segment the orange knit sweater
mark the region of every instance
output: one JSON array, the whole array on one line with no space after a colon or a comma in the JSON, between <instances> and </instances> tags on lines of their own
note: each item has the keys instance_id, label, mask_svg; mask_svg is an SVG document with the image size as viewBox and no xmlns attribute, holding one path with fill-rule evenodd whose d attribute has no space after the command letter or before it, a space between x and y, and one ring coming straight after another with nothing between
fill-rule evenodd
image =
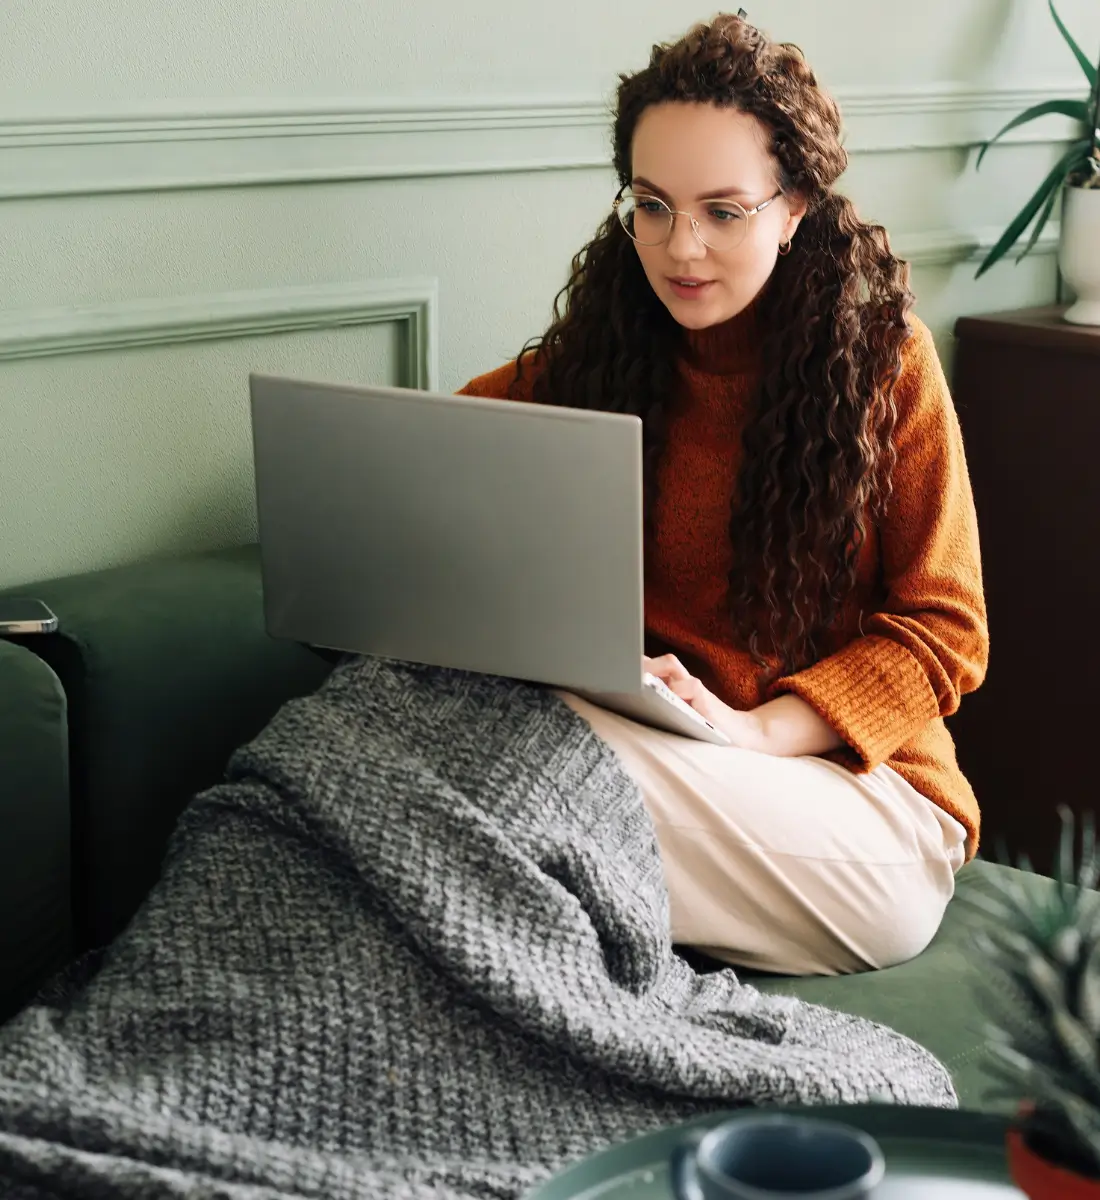
<instances>
[{"instance_id":1,"label":"orange knit sweater","mask_svg":"<svg viewBox=\"0 0 1100 1200\"><path fill-rule=\"evenodd\" d=\"M894 494L888 514L868 536L860 559L855 592L834 626L823 657L808 669L778 680L765 690L750 655L735 642L728 606L728 578L732 561L728 524L742 452L741 440L759 368L752 310L719 327L685 334L677 392L659 477L653 537L645 552L645 614L649 653L672 650L721 700L747 710L782 692L796 693L814 707L842 736L846 747L829 756L857 773L885 763L966 827L968 856L977 852L980 813L973 791L962 774L943 718L956 710L962 695L978 686L986 670L988 639L975 514L959 425L929 330L914 318L895 395L898 410ZM511 395L515 365L508 364L468 383L463 394L503 398ZM529 371L523 388L513 399L529 399Z\"/></svg>"}]
</instances>

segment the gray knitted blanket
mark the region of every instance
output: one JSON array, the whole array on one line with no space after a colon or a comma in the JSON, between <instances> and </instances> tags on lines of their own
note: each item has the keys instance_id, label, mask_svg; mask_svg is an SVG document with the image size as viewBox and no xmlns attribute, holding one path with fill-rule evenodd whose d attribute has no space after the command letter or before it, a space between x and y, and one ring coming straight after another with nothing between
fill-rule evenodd
<instances>
[{"instance_id":1,"label":"gray knitted blanket","mask_svg":"<svg viewBox=\"0 0 1100 1200\"><path fill-rule=\"evenodd\" d=\"M890 1030L793 1000L765 997L726 971L700 976L672 951L658 850L638 792L610 751L569 708L545 690L514 682L358 658L340 667L316 695L287 704L260 737L234 755L226 782L193 800L174 834L160 882L126 932L83 977L55 989L0 1032L0 1195L7 1200L204 1197L238 1200L517 1197L564 1164L619 1138L729 1105L852 1102L875 1099L946 1107L956 1102L947 1073L927 1052Z\"/></svg>"}]
</instances>

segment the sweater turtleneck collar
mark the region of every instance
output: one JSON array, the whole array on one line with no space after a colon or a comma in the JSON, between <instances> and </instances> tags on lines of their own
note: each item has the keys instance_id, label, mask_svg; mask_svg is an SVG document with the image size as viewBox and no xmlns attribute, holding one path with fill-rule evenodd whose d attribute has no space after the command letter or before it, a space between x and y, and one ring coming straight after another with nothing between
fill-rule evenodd
<instances>
[{"instance_id":1,"label":"sweater turtleneck collar","mask_svg":"<svg viewBox=\"0 0 1100 1200\"><path fill-rule=\"evenodd\" d=\"M760 367L759 297L746 308L724 322L701 329L684 329L681 355L688 365L707 374L722 375L742 373Z\"/></svg>"}]
</instances>

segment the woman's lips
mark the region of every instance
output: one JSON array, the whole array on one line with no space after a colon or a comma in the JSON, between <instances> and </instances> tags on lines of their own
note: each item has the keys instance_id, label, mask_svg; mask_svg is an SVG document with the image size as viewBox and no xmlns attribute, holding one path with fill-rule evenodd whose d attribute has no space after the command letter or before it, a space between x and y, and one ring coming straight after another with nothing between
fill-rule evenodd
<instances>
[{"instance_id":1,"label":"woman's lips","mask_svg":"<svg viewBox=\"0 0 1100 1200\"><path fill-rule=\"evenodd\" d=\"M691 280L687 276L668 279L669 287L678 298L696 300L707 294L714 281L702 280Z\"/></svg>"}]
</instances>

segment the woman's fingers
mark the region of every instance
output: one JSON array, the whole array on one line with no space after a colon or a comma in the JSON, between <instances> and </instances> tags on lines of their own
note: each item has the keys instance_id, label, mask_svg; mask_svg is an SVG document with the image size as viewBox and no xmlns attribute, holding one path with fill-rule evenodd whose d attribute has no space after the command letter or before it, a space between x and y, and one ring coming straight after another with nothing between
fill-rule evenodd
<instances>
[{"instance_id":1,"label":"woman's fingers","mask_svg":"<svg viewBox=\"0 0 1100 1200\"><path fill-rule=\"evenodd\" d=\"M650 659L643 659L646 664L645 668L669 684L678 680L689 680L693 678L690 673L674 655L668 654Z\"/></svg>"},{"instance_id":2,"label":"woman's fingers","mask_svg":"<svg viewBox=\"0 0 1100 1200\"><path fill-rule=\"evenodd\" d=\"M710 721L717 724L722 716L732 711L720 700L672 654L667 654L654 658L643 656L643 670L658 678L677 696Z\"/></svg>"},{"instance_id":3,"label":"woman's fingers","mask_svg":"<svg viewBox=\"0 0 1100 1200\"><path fill-rule=\"evenodd\" d=\"M693 677L689 677L682 679L676 678L668 680L667 685L671 691L685 701L691 702L695 700L700 693L699 681Z\"/></svg>"},{"instance_id":4,"label":"woman's fingers","mask_svg":"<svg viewBox=\"0 0 1100 1200\"><path fill-rule=\"evenodd\" d=\"M705 694L705 690L699 680L692 675L674 655L668 654L652 659L643 656L643 666L645 670L659 678L678 697L693 705Z\"/></svg>"}]
</instances>

